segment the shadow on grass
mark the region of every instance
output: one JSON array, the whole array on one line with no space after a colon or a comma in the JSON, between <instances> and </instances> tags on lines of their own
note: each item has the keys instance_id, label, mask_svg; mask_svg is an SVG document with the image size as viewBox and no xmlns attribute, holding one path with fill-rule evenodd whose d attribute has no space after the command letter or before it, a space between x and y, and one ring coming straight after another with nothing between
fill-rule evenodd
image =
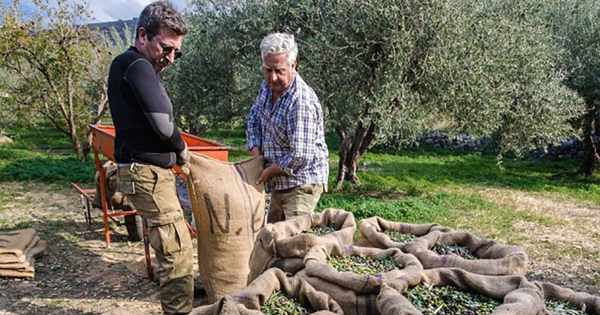
<instances>
[{"instance_id":1,"label":"shadow on grass","mask_svg":"<svg viewBox=\"0 0 600 315\"><path fill-rule=\"evenodd\" d=\"M35 278L26 282L0 277L0 286L12 294L6 295L7 302L1 310L21 314L72 314L81 315L100 314L95 311L106 310L120 302L137 300L158 303L154 294L158 291L158 286L146 278L133 273L126 268L132 261L131 255L122 254L134 252L132 246L142 248L142 243L135 244L126 242L127 235L111 232L111 248L105 248L102 220L96 219L91 225L66 219L53 220L23 221L19 223L19 227L27 226L36 229L38 237L47 242L46 250L36 259L35 270ZM13 226L2 228L12 230ZM99 240L100 242L87 242L91 240ZM138 251L143 257L143 249ZM106 252L104 256L99 253Z\"/></svg>"}]
</instances>

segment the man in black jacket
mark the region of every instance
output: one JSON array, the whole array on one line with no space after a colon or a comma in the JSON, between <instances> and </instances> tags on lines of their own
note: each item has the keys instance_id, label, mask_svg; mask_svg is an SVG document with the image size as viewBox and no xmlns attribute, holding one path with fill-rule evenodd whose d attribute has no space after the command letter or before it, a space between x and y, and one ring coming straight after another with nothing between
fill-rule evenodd
<instances>
[{"instance_id":1,"label":"man in black jacket","mask_svg":"<svg viewBox=\"0 0 600 315\"><path fill-rule=\"evenodd\" d=\"M140 14L136 31L135 45L114 59L109 72L108 92L111 114L116 129L114 155L118 166L118 189L125 195L148 224L149 239L159 264L160 298L164 314L186 314L192 311L193 293L193 259L191 239L177 195L173 167L177 164L184 173L189 172L189 152L173 119L173 107L162 83L159 73L181 56L182 39L187 33L187 27L182 17L169 1L157 1L146 6Z\"/></svg>"}]
</instances>

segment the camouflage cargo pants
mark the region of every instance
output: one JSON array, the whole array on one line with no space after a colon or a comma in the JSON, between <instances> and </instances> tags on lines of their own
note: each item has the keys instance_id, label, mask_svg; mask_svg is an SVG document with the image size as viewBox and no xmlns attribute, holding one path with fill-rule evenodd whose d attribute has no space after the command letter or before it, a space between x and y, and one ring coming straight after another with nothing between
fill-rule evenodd
<instances>
[{"instance_id":1,"label":"camouflage cargo pants","mask_svg":"<svg viewBox=\"0 0 600 315\"><path fill-rule=\"evenodd\" d=\"M312 214L322 194L325 190L325 185L321 184L310 184L308 185L302 185L283 190L276 190L271 192L267 222L272 223L282 221L291 217L308 214Z\"/></svg>"},{"instance_id":2,"label":"camouflage cargo pants","mask_svg":"<svg viewBox=\"0 0 600 315\"><path fill-rule=\"evenodd\" d=\"M175 177L172 170L150 165L134 164L119 165L118 180L119 191L126 195L138 212L147 222L148 226L149 240L158 261L158 274L160 282L160 296L162 308L165 314L189 313L192 309L193 295L193 256L191 239L179 201L176 190Z\"/></svg>"}]
</instances>

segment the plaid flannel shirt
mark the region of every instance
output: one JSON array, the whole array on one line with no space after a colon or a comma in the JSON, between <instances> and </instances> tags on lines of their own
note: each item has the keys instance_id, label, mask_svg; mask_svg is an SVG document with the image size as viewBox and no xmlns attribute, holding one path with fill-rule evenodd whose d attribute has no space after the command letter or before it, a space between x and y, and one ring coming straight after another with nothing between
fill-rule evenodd
<instances>
[{"instance_id":1,"label":"plaid flannel shirt","mask_svg":"<svg viewBox=\"0 0 600 315\"><path fill-rule=\"evenodd\" d=\"M327 184L329 175L328 150L325 140L323 115L321 105L314 91L304 81L298 73L294 73L291 84L279 97L276 103L272 106L270 101L272 92L264 81L261 85L258 95L249 114L247 132L248 150L258 146L266 160L268 165L277 164L286 174L276 174L267 183L267 187L272 190L282 190L301 185L314 184Z\"/></svg>"}]
</instances>

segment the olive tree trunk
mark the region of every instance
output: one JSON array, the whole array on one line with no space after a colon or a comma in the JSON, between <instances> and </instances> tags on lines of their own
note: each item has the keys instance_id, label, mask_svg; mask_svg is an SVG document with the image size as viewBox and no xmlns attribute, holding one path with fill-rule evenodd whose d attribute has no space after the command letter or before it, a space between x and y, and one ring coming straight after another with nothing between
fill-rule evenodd
<instances>
[{"instance_id":1,"label":"olive tree trunk","mask_svg":"<svg viewBox=\"0 0 600 315\"><path fill-rule=\"evenodd\" d=\"M599 131L598 129L600 122L596 114L595 108L592 104L588 104L586 113L583 120L584 142L585 152L582 163L577 173L587 176L591 176L595 175L595 172L600 160L600 146L594 139L594 134Z\"/></svg>"},{"instance_id":2,"label":"olive tree trunk","mask_svg":"<svg viewBox=\"0 0 600 315\"><path fill-rule=\"evenodd\" d=\"M348 135L344 126L340 125L337 129L341 144L339 150L339 159L338 172L336 177L335 190L341 190L344 181L348 181L354 184L359 184L360 180L357 175L358 170L361 157L367 152L373 142L374 138L375 125L372 121L367 127L361 122L359 122L355 132L353 135Z\"/></svg>"}]
</instances>

